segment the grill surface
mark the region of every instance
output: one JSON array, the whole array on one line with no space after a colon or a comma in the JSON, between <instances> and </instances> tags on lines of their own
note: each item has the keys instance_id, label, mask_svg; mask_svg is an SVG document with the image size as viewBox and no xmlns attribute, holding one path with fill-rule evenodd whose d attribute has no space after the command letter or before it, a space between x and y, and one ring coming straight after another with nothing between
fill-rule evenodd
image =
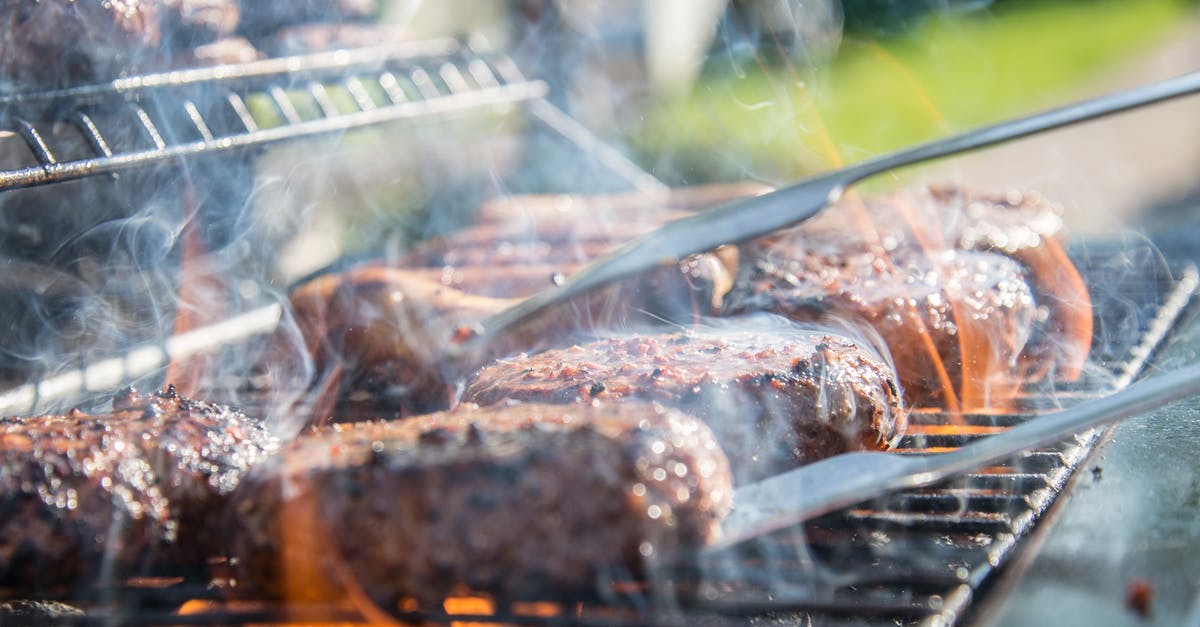
<instances>
[{"instance_id":1,"label":"grill surface","mask_svg":"<svg viewBox=\"0 0 1200 627\"><path fill-rule=\"evenodd\" d=\"M393 47L331 52L227 66L161 73L117 80L107 84L0 98L0 129L14 132L28 146L32 163L0 172L0 191L117 172L178 159L257 148L280 142L314 137L381 123L537 99L546 94L545 83L526 79L507 56L479 54L453 40L436 40ZM50 132L55 122L73 126L78 134ZM85 139L93 154L78 155L79 140Z\"/></svg>"},{"instance_id":2,"label":"grill surface","mask_svg":"<svg viewBox=\"0 0 1200 627\"><path fill-rule=\"evenodd\" d=\"M1096 429L1050 447L1027 452L1007 462L983 468L935 487L890 495L751 541L700 562L660 566L644 583L626 579L618 573L592 597L576 599L493 599L482 595L440 608L398 608L396 618L437 623L540 624L721 624L726 623L793 624L802 619L824 624L953 624L963 616L976 596L1053 501L1104 434ZM952 415L933 412L916 413L900 450L913 454L936 453L1006 429L1052 407L1111 392L1130 383L1165 338L1198 286L1196 267L1169 268L1160 263L1149 246L1112 245L1076 249L1074 255L1093 290L1097 327L1093 357L1086 381L1061 390L1031 390L1013 413ZM364 620L353 607L221 603L221 578L213 582L169 579L128 582L115 589L98 591L85 616L56 619L56 624L218 624Z\"/></svg>"},{"instance_id":3,"label":"grill surface","mask_svg":"<svg viewBox=\"0 0 1200 627\"><path fill-rule=\"evenodd\" d=\"M495 599L477 597L441 608L397 608L401 620L519 624L719 624L724 623L795 624L807 618L819 623L884 624L955 623L1052 502L1103 434L1093 431L957 478L941 486L891 495L745 544L698 563L663 565L644 583L612 573L613 584L584 599ZM380 123L480 107L520 103L536 118L634 188L656 194L664 187L543 100L545 84L525 79L505 57L481 55L450 40L388 49L349 51L272 60L240 66L158 74L58 92L0 97L0 130L12 130L29 150L30 164L0 172L0 192L205 155L218 155ZM1167 268L1149 245L1125 242L1075 248L1073 254L1091 287L1097 318L1091 368L1082 382L1068 387L1028 389L1014 413L952 416L938 413L917 413L901 449L914 454L935 453L995 433L1043 411L1124 387L1140 372L1196 289L1197 275L1193 267ZM201 625L362 620L355 608L221 602L223 579L200 581L170 577L126 582L78 602L87 614L53 619L52 624ZM228 320L223 334L203 331L0 396L2 413L31 413L48 400L72 402L158 370L166 361L240 342L273 326L280 313L275 305ZM54 142L56 121L76 129L93 153L70 158Z\"/></svg>"}]
</instances>

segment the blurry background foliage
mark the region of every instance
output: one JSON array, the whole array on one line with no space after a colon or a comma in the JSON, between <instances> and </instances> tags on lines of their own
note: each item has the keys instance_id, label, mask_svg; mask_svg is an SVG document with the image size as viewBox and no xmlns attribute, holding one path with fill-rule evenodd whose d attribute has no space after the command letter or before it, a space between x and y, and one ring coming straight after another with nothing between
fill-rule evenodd
<instances>
[{"instance_id":1,"label":"blurry background foliage","mask_svg":"<svg viewBox=\"0 0 1200 627\"><path fill-rule=\"evenodd\" d=\"M826 50L815 50L785 24L755 24L756 6L773 2L740 1L730 4L699 79L691 90L657 100L639 120L630 121L624 135L639 160L662 179L673 184L753 178L777 183L903 146L1070 100L1075 90L1175 34L1197 8L1197 0L841 0L842 37Z\"/></svg>"},{"instance_id":2,"label":"blurry background foliage","mask_svg":"<svg viewBox=\"0 0 1200 627\"><path fill-rule=\"evenodd\" d=\"M493 47L510 51L527 74L548 80L555 103L661 180L673 186L756 179L774 186L889 150L1112 89L1111 78L1122 73L1125 85L1145 80L1139 72L1153 52L1200 33L1198 0L388 0L382 18L403 25L404 37L454 36L487 39ZM547 149L549 140L530 141L528 119L511 111L468 119L429 120L348 134L314 152L338 157L297 162L289 149L265 167L267 184L256 194L264 206L286 208L265 213L282 239L304 228L279 255L285 275L293 278L346 254L403 254L411 242L460 227L484 199L500 194L608 191L592 172L566 166L572 155ZM1155 118L1155 129L1133 128L1137 142L1106 124L1107 140L1099 141L1094 127L1073 152L1062 147L1062 159L1024 160L1039 169L1010 176L993 160L983 169L1002 185L1032 186L1085 211L1100 199L1114 217L1124 209L1112 190L1122 190L1131 208L1170 186L1107 155L1132 153L1131 142L1151 152L1133 157L1150 172L1182 169L1185 183L1195 186L1194 163L1200 163L1200 123L1186 110L1183 118ZM686 80L665 85L654 71L653 51L674 55L691 43L695 63L685 69ZM1089 176L1037 176L1076 168ZM267 127L273 103L249 103L262 110ZM894 185L897 180L878 176L867 187ZM1104 158L1077 168L1080 153ZM1076 222L1087 225L1104 222L1085 212ZM901 173L901 184L921 176L920 170ZM1195 142L1197 157L1174 148ZM1178 64L1196 70L1197 62L1186 58Z\"/></svg>"}]
</instances>

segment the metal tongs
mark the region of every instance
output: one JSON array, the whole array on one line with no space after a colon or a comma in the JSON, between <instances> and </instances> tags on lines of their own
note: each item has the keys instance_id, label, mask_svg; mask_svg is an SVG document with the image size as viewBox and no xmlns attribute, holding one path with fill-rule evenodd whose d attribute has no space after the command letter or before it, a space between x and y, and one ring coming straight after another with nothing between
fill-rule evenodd
<instances>
[{"instance_id":1,"label":"metal tongs","mask_svg":"<svg viewBox=\"0 0 1200 627\"><path fill-rule=\"evenodd\" d=\"M1108 396L1082 403L1072 408L1037 417L997 435L992 435L950 452L927 455L910 455L876 452L859 452L839 455L736 489L734 497L734 510L722 525L722 538L706 549L713 551L897 490L927 486L961 473L1039 446L1050 444L1099 425L1124 419L1200 393L1200 363L1151 378Z\"/></svg>"},{"instance_id":2,"label":"metal tongs","mask_svg":"<svg viewBox=\"0 0 1200 627\"><path fill-rule=\"evenodd\" d=\"M840 197L848 186L863 179L898 168L987 147L1053 129L1200 92L1200 71L1156 83L1145 85L925 143L839 169L760 196L739 200L697 215L675 220L594 260L558 285L544 290L484 320L471 338L458 343L450 342L442 355L445 366L462 371L471 370L493 340L547 309L592 290L661 265L674 263L689 255L752 239L806 220Z\"/></svg>"}]
</instances>

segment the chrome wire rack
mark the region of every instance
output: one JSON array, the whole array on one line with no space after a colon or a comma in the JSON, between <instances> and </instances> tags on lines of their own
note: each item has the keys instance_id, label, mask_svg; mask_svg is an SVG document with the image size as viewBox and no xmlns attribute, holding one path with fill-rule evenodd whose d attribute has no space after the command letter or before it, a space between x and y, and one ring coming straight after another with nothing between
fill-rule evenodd
<instances>
[{"instance_id":1,"label":"chrome wire rack","mask_svg":"<svg viewBox=\"0 0 1200 627\"><path fill-rule=\"evenodd\" d=\"M29 162L0 172L0 191L100 175L187 158L253 149L276 143L337 133L378 124L537 100L548 92L545 82L525 78L508 56L479 52L455 39L441 39L384 47L344 50L198 69L182 70L118 79L106 84L0 97L0 131L20 139L28 148Z\"/></svg>"}]
</instances>

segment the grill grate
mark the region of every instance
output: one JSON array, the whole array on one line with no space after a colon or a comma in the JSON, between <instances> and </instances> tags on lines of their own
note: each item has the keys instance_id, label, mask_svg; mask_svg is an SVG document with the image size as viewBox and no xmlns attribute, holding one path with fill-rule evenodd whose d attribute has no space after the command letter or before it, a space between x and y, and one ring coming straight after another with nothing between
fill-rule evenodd
<instances>
[{"instance_id":1,"label":"grill grate","mask_svg":"<svg viewBox=\"0 0 1200 627\"><path fill-rule=\"evenodd\" d=\"M400 608L397 619L431 623L540 624L717 624L726 623L795 624L805 618L822 623L881 624L954 623L965 614L973 598L1055 499L1103 434L1093 431L930 488L895 494L754 540L699 563L663 567L645 584L622 579L592 599L483 599L464 610ZM544 100L546 84L525 79L507 56L481 54L451 39L385 48L333 52L222 67L155 74L49 93L0 96L0 129L28 149L28 163L0 171L0 192L209 155L216 156L383 123L521 102L531 114L636 189L655 194L664 187ZM1034 413L1124 387L1139 373L1197 288L1195 268L1167 269L1151 246L1123 241L1111 246L1089 246L1072 252L1092 289L1097 319L1092 368L1081 383L1057 389L1028 389L1018 413L953 416L917 413L901 448L919 454L959 446L1026 420ZM55 625L202 625L297 622L352 622L364 618L352 607L223 603L220 585L204 580L172 578L131 582L95 593L85 604L86 615L51 619ZM203 333L0 395L3 413L30 413L43 402L113 388L113 381L150 373L167 361L234 342L273 326L280 313L273 305L227 321L227 335Z\"/></svg>"},{"instance_id":2,"label":"grill grate","mask_svg":"<svg viewBox=\"0 0 1200 627\"><path fill-rule=\"evenodd\" d=\"M538 100L548 92L545 82L525 78L510 58L497 54L483 54L449 38L382 48L357 49L273 59L237 65L167 72L115 80L106 84L0 97L0 131L7 131L28 148L28 162L0 171L0 191L113 173L182 159L249 150L285 141L317 137L382 123ZM90 154L79 154L81 145L90 148Z\"/></svg>"},{"instance_id":3,"label":"grill grate","mask_svg":"<svg viewBox=\"0 0 1200 627\"><path fill-rule=\"evenodd\" d=\"M932 487L889 495L807 523L773 533L697 562L658 567L645 584L613 574L614 584L589 599L477 599L464 610L399 608L395 618L428 623L543 624L718 624L743 622L794 624L805 619L824 624L954 624L966 613L975 597L1055 499L1104 434L1093 430ZM1092 289L1097 319L1096 347L1087 381L1054 395L1051 391L1030 392L1026 404L1039 409L1108 392L1128 384L1164 340L1200 282L1195 266L1172 270L1158 262L1131 269L1129 247L1092 248L1074 253ZM201 625L363 620L353 607L223 603L220 588L207 581L169 580L144 582L95 595L109 600L93 605L85 616L55 619L57 624ZM934 412L915 413L900 449L916 454L961 446L1026 420L1039 410L1022 408L1015 413L952 415ZM1138 333L1116 332L1135 322Z\"/></svg>"}]
</instances>

